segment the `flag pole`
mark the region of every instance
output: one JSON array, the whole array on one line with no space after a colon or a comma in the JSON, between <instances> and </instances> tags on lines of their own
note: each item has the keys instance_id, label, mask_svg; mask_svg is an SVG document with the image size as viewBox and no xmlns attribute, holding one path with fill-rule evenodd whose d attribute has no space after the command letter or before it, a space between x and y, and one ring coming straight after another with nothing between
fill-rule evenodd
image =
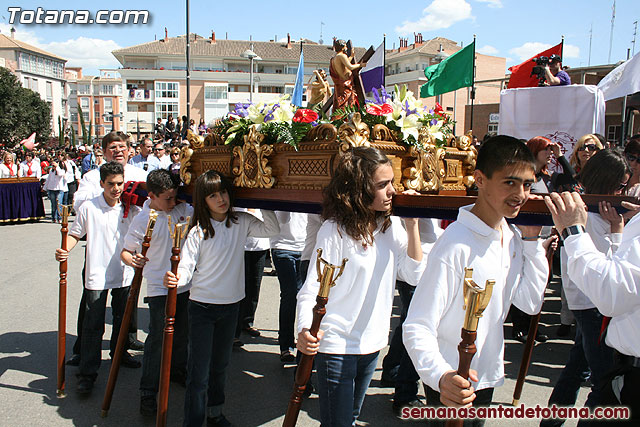
<instances>
[{"instance_id":1,"label":"flag pole","mask_svg":"<svg viewBox=\"0 0 640 427\"><path fill-rule=\"evenodd\" d=\"M626 125L627 127L626 120L627 99L627 95L626 94L623 98L622 109L621 126L620 141L620 147L624 147L626 132ZM630 50L628 47L627 52L627 62L630 58Z\"/></svg>"},{"instance_id":2,"label":"flag pole","mask_svg":"<svg viewBox=\"0 0 640 427\"><path fill-rule=\"evenodd\" d=\"M473 124L474 110L475 88L475 80L476 64L475 51L476 47L475 44L476 40L476 36L474 33L473 40L473 70L472 75L471 98L471 106L470 123L470 127L469 129L473 135Z\"/></svg>"},{"instance_id":3,"label":"flag pole","mask_svg":"<svg viewBox=\"0 0 640 427\"><path fill-rule=\"evenodd\" d=\"M386 34L383 34L383 86L386 90L386 74L385 76L386 68Z\"/></svg>"}]
</instances>

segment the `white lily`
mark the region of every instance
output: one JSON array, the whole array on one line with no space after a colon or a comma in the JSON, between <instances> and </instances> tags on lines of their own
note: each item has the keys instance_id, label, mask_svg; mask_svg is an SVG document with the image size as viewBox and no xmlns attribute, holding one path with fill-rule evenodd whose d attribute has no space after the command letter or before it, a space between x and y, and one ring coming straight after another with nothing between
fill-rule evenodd
<instances>
[{"instance_id":1,"label":"white lily","mask_svg":"<svg viewBox=\"0 0 640 427\"><path fill-rule=\"evenodd\" d=\"M247 109L248 114L247 119L257 124L263 122L267 110L264 103L259 103L257 104L250 105Z\"/></svg>"}]
</instances>

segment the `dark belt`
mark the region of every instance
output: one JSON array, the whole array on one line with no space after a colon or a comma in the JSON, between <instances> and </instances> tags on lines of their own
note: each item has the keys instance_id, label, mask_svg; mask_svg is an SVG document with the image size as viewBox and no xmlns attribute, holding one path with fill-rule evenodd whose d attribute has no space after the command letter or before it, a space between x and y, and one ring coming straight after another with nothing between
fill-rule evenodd
<instances>
[{"instance_id":1,"label":"dark belt","mask_svg":"<svg viewBox=\"0 0 640 427\"><path fill-rule=\"evenodd\" d=\"M637 368L640 368L640 358L623 354L617 351L615 351L616 357L617 360L620 365L625 366L629 366Z\"/></svg>"}]
</instances>

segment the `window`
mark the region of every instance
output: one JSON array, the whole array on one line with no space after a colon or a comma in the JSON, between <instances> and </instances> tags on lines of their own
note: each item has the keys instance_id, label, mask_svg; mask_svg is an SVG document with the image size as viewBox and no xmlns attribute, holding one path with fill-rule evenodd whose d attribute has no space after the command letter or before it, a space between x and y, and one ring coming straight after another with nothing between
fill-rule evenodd
<instances>
[{"instance_id":1,"label":"window","mask_svg":"<svg viewBox=\"0 0 640 427\"><path fill-rule=\"evenodd\" d=\"M30 81L29 77L24 77L24 82L23 87L26 88L30 88Z\"/></svg>"},{"instance_id":2,"label":"window","mask_svg":"<svg viewBox=\"0 0 640 427\"><path fill-rule=\"evenodd\" d=\"M156 92L156 98L179 98L179 86L177 82L155 82Z\"/></svg>"},{"instance_id":3,"label":"window","mask_svg":"<svg viewBox=\"0 0 640 427\"><path fill-rule=\"evenodd\" d=\"M608 126L607 137L607 141L610 142L615 142L620 140L621 134L621 125L610 125Z\"/></svg>"},{"instance_id":4,"label":"window","mask_svg":"<svg viewBox=\"0 0 640 427\"><path fill-rule=\"evenodd\" d=\"M32 78L31 81L31 90L38 92L38 79Z\"/></svg>"},{"instance_id":5,"label":"window","mask_svg":"<svg viewBox=\"0 0 640 427\"><path fill-rule=\"evenodd\" d=\"M47 81L46 84L46 97L48 101L51 101L52 99L52 82Z\"/></svg>"},{"instance_id":6,"label":"window","mask_svg":"<svg viewBox=\"0 0 640 427\"><path fill-rule=\"evenodd\" d=\"M76 123L78 120L78 113L76 112L71 112L70 114L70 118L71 122Z\"/></svg>"},{"instance_id":7,"label":"window","mask_svg":"<svg viewBox=\"0 0 640 427\"><path fill-rule=\"evenodd\" d=\"M82 115L85 122L86 123L90 122L89 121L89 112L83 111Z\"/></svg>"},{"instance_id":8,"label":"window","mask_svg":"<svg viewBox=\"0 0 640 427\"><path fill-rule=\"evenodd\" d=\"M249 92L249 85L229 85L229 92Z\"/></svg>"},{"instance_id":9,"label":"window","mask_svg":"<svg viewBox=\"0 0 640 427\"><path fill-rule=\"evenodd\" d=\"M281 86L259 86L258 88L258 92L261 93L280 93L280 94L284 93L284 88Z\"/></svg>"},{"instance_id":10,"label":"window","mask_svg":"<svg viewBox=\"0 0 640 427\"><path fill-rule=\"evenodd\" d=\"M488 127L488 133L490 134L497 135L498 131L498 124L489 124Z\"/></svg>"},{"instance_id":11,"label":"window","mask_svg":"<svg viewBox=\"0 0 640 427\"><path fill-rule=\"evenodd\" d=\"M178 102L156 102L156 119L159 118L166 119L170 114L175 118L178 114Z\"/></svg>"},{"instance_id":12,"label":"window","mask_svg":"<svg viewBox=\"0 0 640 427\"><path fill-rule=\"evenodd\" d=\"M79 94L89 94L89 85L87 84L80 84L76 87L78 88L77 90Z\"/></svg>"},{"instance_id":13,"label":"window","mask_svg":"<svg viewBox=\"0 0 640 427\"><path fill-rule=\"evenodd\" d=\"M89 108L89 99L87 98L80 98L80 104L81 108Z\"/></svg>"},{"instance_id":14,"label":"window","mask_svg":"<svg viewBox=\"0 0 640 427\"><path fill-rule=\"evenodd\" d=\"M109 112L112 111L113 107L113 105L112 98L104 98L104 107L105 111Z\"/></svg>"},{"instance_id":15,"label":"window","mask_svg":"<svg viewBox=\"0 0 640 427\"><path fill-rule=\"evenodd\" d=\"M76 95L77 93L77 86L75 85L70 85L70 95Z\"/></svg>"},{"instance_id":16,"label":"window","mask_svg":"<svg viewBox=\"0 0 640 427\"><path fill-rule=\"evenodd\" d=\"M205 100L212 100L227 99L227 86L205 86Z\"/></svg>"},{"instance_id":17,"label":"window","mask_svg":"<svg viewBox=\"0 0 640 427\"><path fill-rule=\"evenodd\" d=\"M114 93L114 86L112 85L102 85L100 94L105 94L109 95Z\"/></svg>"}]
</instances>

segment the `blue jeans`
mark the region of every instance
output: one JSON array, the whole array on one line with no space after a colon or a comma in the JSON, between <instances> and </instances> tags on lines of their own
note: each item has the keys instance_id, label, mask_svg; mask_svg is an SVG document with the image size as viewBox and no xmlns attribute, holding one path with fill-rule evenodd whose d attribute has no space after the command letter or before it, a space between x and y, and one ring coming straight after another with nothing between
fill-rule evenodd
<instances>
[{"instance_id":1,"label":"blue jeans","mask_svg":"<svg viewBox=\"0 0 640 427\"><path fill-rule=\"evenodd\" d=\"M47 190L48 197L51 203L51 213L52 221L61 220L60 212L58 210L63 203L64 192L60 190Z\"/></svg>"},{"instance_id":2,"label":"blue jeans","mask_svg":"<svg viewBox=\"0 0 640 427\"><path fill-rule=\"evenodd\" d=\"M159 388L160 374L166 310L167 295L149 297L145 298L149 306L149 333L144 344L144 351L140 386L141 396L155 396ZM177 294L171 363L171 373L181 371L186 374L188 342L188 311L189 291Z\"/></svg>"},{"instance_id":3,"label":"blue jeans","mask_svg":"<svg viewBox=\"0 0 640 427\"><path fill-rule=\"evenodd\" d=\"M205 419L207 408L220 409L224 403L225 399L224 393L226 373L232 351L233 340L237 322L239 303L221 305L217 304L209 304L190 300L188 305L189 321L189 345L185 402L185 412L183 426L201 427Z\"/></svg>"},{"instance_id":4,"label":"blue jeans","mask_svg":"<svg viewBox=\"0 0 640 427\"><path fill-rule=\"evenodd\" d=\"M294 328L296 309L296 297L303 284L301 273L300 264L301 252L278 249L271 249L273 263L276 270L280 286L279 328L278 335L278 339L281 352L295 347L295 341Z\"/></svg>"},{"instance_id":5,"label":"blue jeans","mask_svg":"<svg viewBox=\"0 0 640 427\"><path fill-rule=\"evenodd\" d=\"M342 355L318 353L314 359L317 373L321 423L321 427L338 427L355 426L355 422L359 415L369 384L374 373L379 352L365 355Z\"/></svg>"},{"instance_id":6,"label":"blue jeans","mask_svg":"<svg viewBox=\"0 0 640 427\"><path fill-rule=\"evenodd\" d=\"M104 332L106 305L108 290L89 290L85 288L83 291L83 298L85 305L85 313L81 338L81 359L79 367L79 375L95 378L101 363L101 355L102 339ZM110 353L112 357L115 350L130 287L121 288L111 289L112 329L110 344Z\"/></svg>"},{"instance_id":7,"label":"blue jeans","mask_svg":"<svg viewBox=\"0 0 640 427\"><path fill-rule=\"evenodd\" d=\"M572 310L576 323L576 332L575 343L569 354L569 359L561 373L549 399L549 405L554 404L561 406L574 406L576 401L579 389L584 378L583 372L590 369L592 373L591 378L593 387L586 400L585 406L592 408L600 404L601 398L600 394L608 373L614 366L614 360L613 349L605 345L604 338L598 344L603 316L596 308L584 310ZM540 424L545 426L562 425L564 420L545 420Z\"/></svg>"}]
</instances>

